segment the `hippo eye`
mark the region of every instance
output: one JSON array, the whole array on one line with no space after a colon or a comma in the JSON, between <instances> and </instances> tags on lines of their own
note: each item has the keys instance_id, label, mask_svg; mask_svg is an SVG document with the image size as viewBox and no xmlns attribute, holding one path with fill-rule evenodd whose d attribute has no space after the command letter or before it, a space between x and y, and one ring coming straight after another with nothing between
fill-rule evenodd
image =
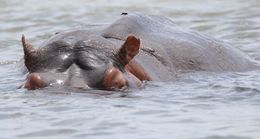
<instances>
[{"instance_id":1,"label":"hippo eye","mask_svg":"<svg viewBox=\"0 0 260 139\"><path fill-rule=\"evenodd\" d=\"M87 52L79 52L76 57L75 63L82 69L87 70L94 70L104 66L108 63L108 60L95 54L94 54Z\"/></svg>"},{"instance_id":2,"label":"hippo eye","mask_svg":"<svg viewBox=\"0 0 260 139\"><path fill-rule=\"evenodd\" d=\"M57 71L60 72L64 72L74 63L74 59L72 55L70 54L64 54L60 56L60 60L61 58L62 60L63 61L61 66L57 68Z\"/></svg>"}]
</instances>

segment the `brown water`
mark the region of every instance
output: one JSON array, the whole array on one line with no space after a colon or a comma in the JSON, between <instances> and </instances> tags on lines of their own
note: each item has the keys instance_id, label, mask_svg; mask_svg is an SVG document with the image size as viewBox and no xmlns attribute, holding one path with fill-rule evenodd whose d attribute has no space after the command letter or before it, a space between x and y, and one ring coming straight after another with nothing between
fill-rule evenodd
<instances>
[{"instance_id":1,"label":"brown water","mask_svg":"<svg viewBox=\"0 0 260 139\"><path fill-rule=\"evenodd\" d=\"M11 138L85 138L106 138L110 139L117 138L154 139L164 138L169 139L260 139L260 71L255 71L243 73L225 73L221 74L203 73L196 73L184 76L177 81L172 83L154 82L150 83L142 90L134 90L128 93L77 90L62 88L52 88L34 91L28 91L16 88L23 82L24 77L18 63L23 54L20 44L21 34L25 34L36 46L56 32L74 27L78 27L85 24L110 23L117 19L122 12L136 12L166 16L170 18L183 28L190 28L215 37L232 44L254 58L260 61L260 0L220 0L216 1L210 0L141 0L123 0L119 1L99 0L95 1L85 0L55 0L49 1L27 0L0 0L0 91L0 139Z\"/></svg>"}]
</instances>

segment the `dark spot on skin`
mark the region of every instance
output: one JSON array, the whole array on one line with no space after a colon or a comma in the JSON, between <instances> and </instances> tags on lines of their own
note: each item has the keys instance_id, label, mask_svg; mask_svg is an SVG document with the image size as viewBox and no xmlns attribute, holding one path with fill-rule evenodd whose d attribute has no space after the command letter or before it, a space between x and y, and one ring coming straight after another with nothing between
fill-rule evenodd
<instances>
[{"instance_id":1,"label":"dark spot on skin","mask_svg":"<svg viewBox=\"0 0 260 139\"><path fill-rule=\"evenodd\" d=\"M124 12L122 13L120 14L122 15L128 15L128 13Z\"/></svg>"},{"instance_id":2,"label":"dark spot on skin","mask_svg":"<svg viewBox=\"0 0 260 139\"><path fill-rule=\"evenodd\" d=\"M189 64L193 65L194 63L195 65L195 61L191 60L189 60Z\"/></svg>"}]
</instances>

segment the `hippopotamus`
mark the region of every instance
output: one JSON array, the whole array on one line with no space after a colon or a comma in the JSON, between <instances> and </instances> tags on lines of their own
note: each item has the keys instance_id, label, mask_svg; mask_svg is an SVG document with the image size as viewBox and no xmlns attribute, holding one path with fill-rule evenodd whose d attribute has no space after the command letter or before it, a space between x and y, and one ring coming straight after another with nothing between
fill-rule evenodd
<instances>
[{"instance_id":1,"label":"hippopotamus","mask_svg":"<svg viewBox=\"0 0 260 139\"><path fill-rule=\"evenodd\" d=\"M24 52L24 64L28 71L28 75L23 86L29 90L58 85L80 88L89 88L107 90L112 90L132 88L139 88L144 81L173 81L177 74L198 71L216 72L233 71L240 72L259 69L259 63L234 47L232 45L204 34L188 29L184 29L175 24L170 18L154 15L132 14L123 13L115 22L108 24L87 25L79 28L76 28L57 33L37 47L33 47L22 35L22 44Z\"/></svg>"}]
</instances>

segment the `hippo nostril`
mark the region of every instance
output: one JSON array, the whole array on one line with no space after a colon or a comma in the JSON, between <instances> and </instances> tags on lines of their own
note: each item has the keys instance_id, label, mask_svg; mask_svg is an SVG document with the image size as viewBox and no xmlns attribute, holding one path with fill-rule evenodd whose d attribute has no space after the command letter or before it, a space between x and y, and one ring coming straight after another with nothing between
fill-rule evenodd
<instances>
[{"instance_id":1,"label":"hippo nostril","mask_svg":"<svg viewBox=\"0 0 260 139\"><path fill-rule=\"evenodd\" d=\"M27 77L27 79L24 85L24 88L27 88L29 90L33 90L44 87L45 85L41 78L38 74L32 73L33 74L29 74Z\"/></svg>"}]
</instances>

